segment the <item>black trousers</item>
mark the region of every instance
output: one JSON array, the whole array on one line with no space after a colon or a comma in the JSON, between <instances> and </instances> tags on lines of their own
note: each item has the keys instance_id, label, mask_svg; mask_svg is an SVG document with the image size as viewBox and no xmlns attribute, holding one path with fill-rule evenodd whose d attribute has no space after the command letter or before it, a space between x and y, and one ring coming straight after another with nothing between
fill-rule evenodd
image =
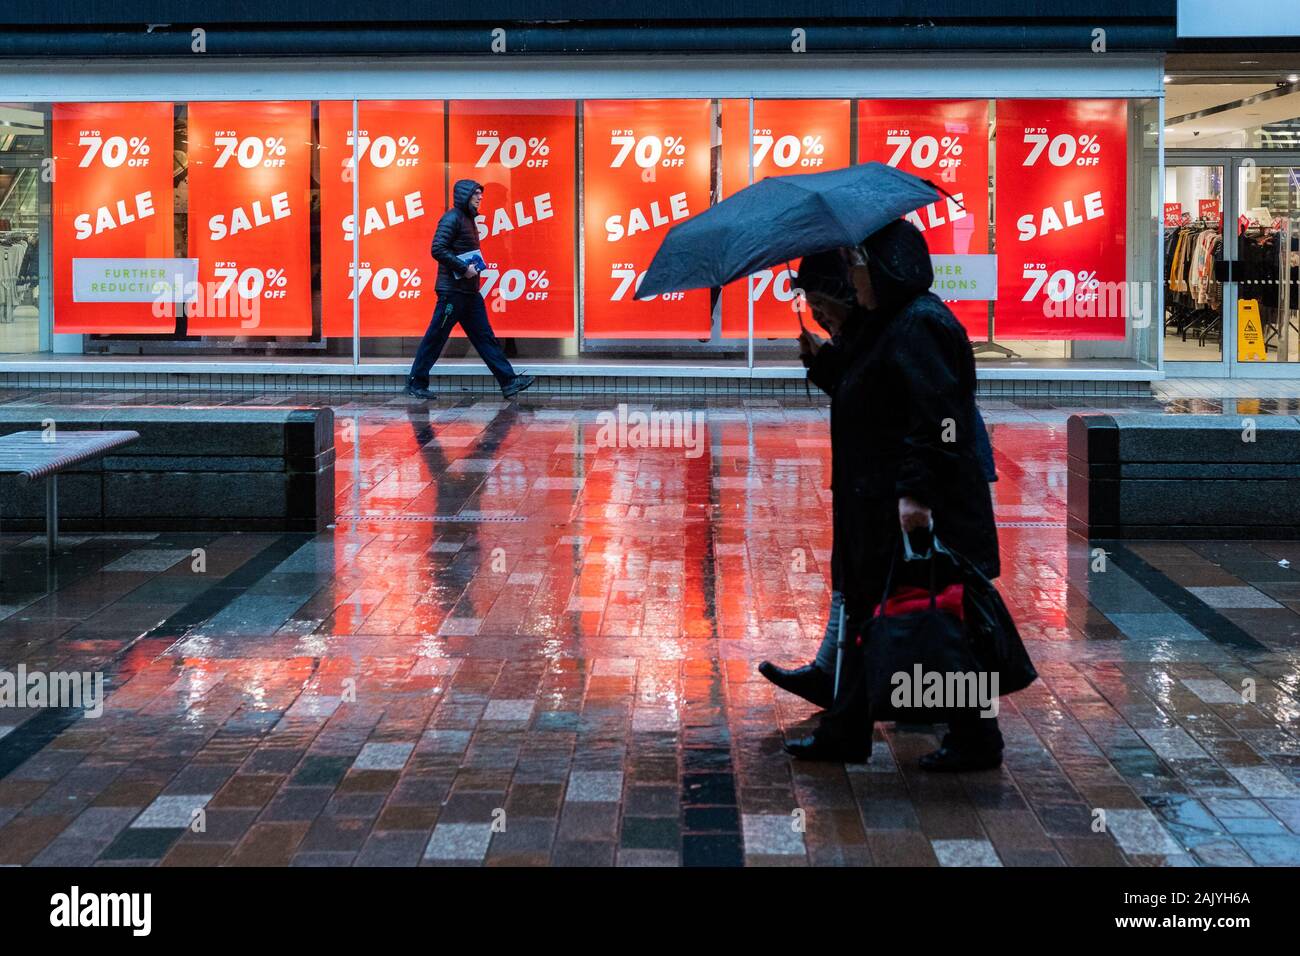
<instances>
[{"instance_id":1,"label":"black trousers","mask_svg":"<svg viewBox=\"0 0 1300 956\"><path fill-rule=\"evenodd\" d=\"M445 346L453 326L459 323L475 349L503 389L515 378L515 372L494 334L489 323L483 298L479 293L457 293L440 293L430 324L417 350L408 378L409 384L423 388L428 388L430 371Z\"/></svg>"}]
</instances>

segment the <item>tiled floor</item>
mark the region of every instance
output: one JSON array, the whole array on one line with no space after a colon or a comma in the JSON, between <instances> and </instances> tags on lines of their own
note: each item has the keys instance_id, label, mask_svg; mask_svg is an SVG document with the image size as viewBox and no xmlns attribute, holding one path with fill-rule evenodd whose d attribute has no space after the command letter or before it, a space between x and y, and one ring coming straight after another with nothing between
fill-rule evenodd
<instances>
[{"instance_id":1,"label":"tiled floor","mask_svg":"<svg viewBox=\"0 0 1300 956\"><path fill-rule=\"evenodd\" d=\"M936 744L933 727L881 725L870 763L852 766L794 764L781 753L781 737L810 726L814 711L756 676L757 660L806 661L824 628L829 550L826 409L757 401L699 408L707 428L704 449L603 447L600 416L617 410L592 398L518 403L450 398L427 407L374 395L338 406L338 528L323 535L181 534L79 537L47 568L40 538L0 537L0 670L103 671L108 694L102 717L69 710L0 708L0 864L543 865L841 864L979 866L1300 864L1300 542L1107 544L1104 558L1064 535L1064 421L1084 400L985 401L1002 479L996 487L1005 572L1001 583L1043 678L1002 704L1007 761L1000 771L936 779L918 772L915 758ZM1124 401L1109 410L1235 411L1236 397ZM149 402L150 395L7 393L0 400ZM168 401L231 402L232 396L168 395ZM294 403L295 395L245 396L250 403ZM1281 396L1257 403L1256 413L1286 410ZM193 549L205 549L206 571L194 572Z\"/></svg>"}]
</instances>

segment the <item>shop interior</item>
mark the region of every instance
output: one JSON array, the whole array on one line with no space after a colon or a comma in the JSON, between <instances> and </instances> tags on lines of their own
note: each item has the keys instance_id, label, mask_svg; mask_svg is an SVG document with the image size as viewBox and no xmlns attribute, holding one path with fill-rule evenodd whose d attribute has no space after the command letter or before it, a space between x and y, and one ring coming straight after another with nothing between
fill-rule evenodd
<instances>
[{"instance_id":1,"label":"shop interior","mask_svg":"<svg viewBox=\"0 0 1300 956\"><path fill-rule=\"evenodd\" d=\"M1171 57L1166 78L1164 215L1165 285L1164 345L1166 362L1223 363L1235 354L1235 365L1300 363L1300 73L1287 71L1288 62L1266 55L1199 56ZM1224 279L1232 281L1231 291L1225 296Z\"/></svg>"}]
</instances>

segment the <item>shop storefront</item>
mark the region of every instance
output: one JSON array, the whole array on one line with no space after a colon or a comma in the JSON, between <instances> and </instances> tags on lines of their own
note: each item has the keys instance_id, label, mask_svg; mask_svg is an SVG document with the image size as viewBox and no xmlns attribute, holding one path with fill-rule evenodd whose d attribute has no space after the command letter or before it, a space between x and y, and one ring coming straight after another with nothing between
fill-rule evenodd
<instances>
[{"instance_id":1,"label":"shop storefront","mask_svg":"<svg viewBox=\"0 0 1300 956\"><path fill-rule=\"evenodd\" d=\"M260 371L392 375L404 372L433 307L431 233L457 179L472 178L486 187L478 221L486 269L482 289L494 327L516 364L542 374L802 377L794 343L802 302L784 265L728 287L635 301L636 286L668 228L756 179L876 160L913 171L952 194L911 217L931 243L939 292L967 327L983 377L1140 382L1163 376L1163 258L1169 172L1162 164L1163 57L1157 52L773 56L465 57L195 58L187 62L0 60L0 370ZM482 369L462 337L449 346L447 368Z\"/></svg>"},{"instance_id":2,"label":"shop storefront","mask_svg":"<svg viewBox=\"0 0 1300 956\"><path fill-rule=\"evenodd\" d=\"M1293 6L1263 1L1228 21L1219 5L1199 0L1184 0L1179 6L1180 50L1169 55L1166 66L1163 280L1165 305L1164 366L1169 375L1255 378L1300 376L1300 52L1296 38L1278 37L1279 30L1293 30Z\"/></svg>"}]
</instances>

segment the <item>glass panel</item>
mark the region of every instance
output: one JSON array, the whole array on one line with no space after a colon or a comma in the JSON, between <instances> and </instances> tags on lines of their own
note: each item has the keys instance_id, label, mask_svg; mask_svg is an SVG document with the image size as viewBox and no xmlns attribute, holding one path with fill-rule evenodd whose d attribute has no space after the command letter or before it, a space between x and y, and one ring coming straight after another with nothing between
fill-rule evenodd
<instances>
[{"instance_id":1,"label":"glass panel","mask_svg":"<svg viewBox=\"0 0 1300 956\"><path fill-rule=\"evenodd\" d=\"M577 356L576 313L578 191L577 186L577 102L572 100L360 101L359 106L363 141L372 143L360 171L363 216L392 202L407 203L418 194L421 213L397 227L382 228L383 215L362 232L363 279L367 270L375 273L362 297L362 354L372 361L410 362L439 302L436 288L439 266L429 248L439 220L454 202L455 183L466 179L483 187L482 199L472 214L484 267L477 283L487 319L504 355L519 372L531 361L575 361ZM454 318L440 356L451 361L481 358ZM388 140L396 143L397 159L389 163L385 151ZM397 292L392 294L392 268L397 268ZM385 286L384 266L391 268Z\"/></svg>"},{"instance_id":2,"label":"glass panel","mask_svg":"<svg viewBox=\"0 0 1300 956\"><path fill-rule=\"evenodd\" d=\"M1238 267L1235 277L1238 281L1238 360L1242 362L1300 362L1300 166L1256 166L1246 162L1239 168Z\"/></svg>"},{"instance_id":3,"label":"glass panel","mask_svg":"<svg viewBox=\"0 0 1300 956\"><path fill-rule=\"evenodd\" d=\"M716 174L712 148L718 105L707 99L677 100L588 100L583 103L584 310L583 315L583 349L610 352L599 343L606 340L670 340L681 351L697 352L713 338L713 294L708 288L666 293L650 301L632 298L670 226L706 209L714 199Z\"/></svg>"},{"instance_id":4,"label":"glass panel","mask_svg":"<svg viewBox=\"0 0 1300 956\"><path fill-rule=\"evenodd\" d=\"M1156 356L1153 322L1159 218L1156 208L1159 130L1157 100L1001 100L994 103L993 186L995 194L993 232L999 274L991 343L976 343L977 357L988 364L1050 367L1142 367L1154 364Z\"/></svg>"},{"instance_id":5,"label":"glass panel","mask_svg":"<svg viewBox=\"0 0 1300 956\"><path fill-rule=\"evenodd\" d=\"M1165 304L1164 327L1166 361L1221 361L1223 353L1224 309L1222 285L1215 279L1214 263L1223 259L1224 166L1218 165L1179 166L1168 166L1165 172L1164 243L1165 281Z\"/></svg>"},{"instance_id":6,"label":"glass panel","mask_svg":"<svg viewBox=\"0 0 1300 956\"><path fill-rule=\"evenodd\" d=\"M348 362L352 335L331 340L321 336L319 148L315 102L59 103L52 108L56 163L52 195L54 333L81 334L83 353L171 356L299 356Z\"/></svg>"},{"instance_id":7,"label":"glass panel","mask_svg":"<svg viewBox=\"0 0 1300 956\"><path fill-rule=\"evenodd\" d=\"M819 172L848 166L852 161L852 102L846 99L810 100L753 100L753 128L749 129L750 100L730 99L721 101L722 154L720 188L723 199L748 185L751 149L754 183L769 176ZM796 260L756 272L752 289L755 365L798 363L799 313L805 307L793 281L802 260ZM746 341L749 328L748 279L742 279L722 288L720 305L721 327L723 338ZM805 319L814 332L820 333L805 310Z\"/></svg>"},{"instance_id":8,"label":"glass panel","mask_svg":"<svg viewBox=\"0 0 1300 956\"><path fill-rule=\"evenodd\" d=\"M0 104L0 353L8 354L37 352L40 346L40 326L42 227L39 216L40 206L48 204L49 164L47 111L31 104Z\"/></svg>"}]
</instances>

